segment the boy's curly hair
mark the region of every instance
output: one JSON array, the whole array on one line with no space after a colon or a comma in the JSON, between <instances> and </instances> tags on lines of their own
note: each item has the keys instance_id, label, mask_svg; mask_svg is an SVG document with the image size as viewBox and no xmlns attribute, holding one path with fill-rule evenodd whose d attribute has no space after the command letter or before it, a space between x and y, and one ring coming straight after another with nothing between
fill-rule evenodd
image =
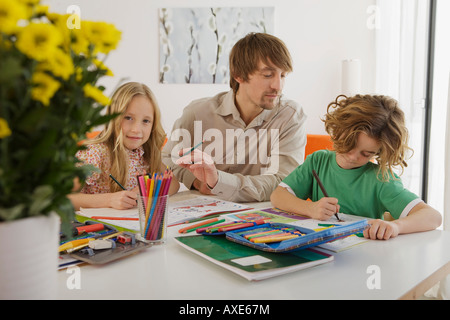
<instances>
[{"instance_id":1,"label":"boy's curly hair","mask_svg":"<svg viewBox=\"0 0 450 320\"><path fill-rule=\"evenodd\" d=\"M355 148L357 141L358 134L363 132L380 143L381 147L375 158L379 166L379 175L382 181L388 181L391 175L395 180L393 172L393 167L400 167L402 173L407 164L406 159L408 155L408 151L413 151L408 145L409 134L405 125L404 112L400 109L396 100L390 97L381 95L356 95L352 97L347 97L344 95L339 95L335 100L328 105L324 121L326 130L331 137L336 153L345 153Z\"/></svg>"}]
</instances>

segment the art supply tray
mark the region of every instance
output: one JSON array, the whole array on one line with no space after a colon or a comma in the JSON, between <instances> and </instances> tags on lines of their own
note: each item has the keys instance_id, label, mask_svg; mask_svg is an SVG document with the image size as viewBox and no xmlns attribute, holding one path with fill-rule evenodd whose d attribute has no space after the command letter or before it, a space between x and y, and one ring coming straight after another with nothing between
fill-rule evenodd
<instances>
[{"instance_id":1,"label":"art supply tray","mask_svg":"<svg viewBox=\"0 0 450 320\"><path fill-rule=\"evenodd\" d=\"M247 228L225 232L226 239L256 249L268 252L288 252L307 248L315 246L344 237L361 232L367 227L367 220L363 220L357 222L345 225L331 227L324 230L318 231L292 225L280 223L269 223ZM262 242L261 234L255 237L256 234L262 232L273 232L272 239L266 238L270 241ZM276 241L272 241L278 236L282 240ZM289 238L291 235L296 237ZM276 235L275 232L281 232ZM286 237L283 241L283 235ZM252 239L249 235L253 235Z\"/></svg>"},{"instance_id":2,"label":"art supply tray","mask_svg":"<svg viewBox=\"0 0 450 320\"><path fill-rule=\"evenodd\" d=\"M116 241L116 245L114 248L97 250L93 252L86 250L81 250L77 252L69 254L70 256L76 259L86 262L90 264L103 264L111 262L122 258L128 256L148 247L152 246L152 244L137 240L132 244L123 244Z\"/></svg>"},{"instance_id":3,"label":"art supply tray","mask_svg":"<svg viewBox=\"0 0 450 320\"><path fill-rule=\"evenodd\" d=\"M129 232L120 232L112 226L105 224L101 224L105 227L101 230L89 232L85 235L82 235L75 238L81 239L84 237L88 237L97 240L102 240L109 241L110 248L92 248L88 246L72 252L68 252L68 255L73 258L91 264L104 264L128 256L148 247L152 246L152 244L139 240L139 235ZM77 228L95 225L101 223L93 221L86 221L85 223L75 222L73 224L74 230Z\"/></svg>"}]
</instances>

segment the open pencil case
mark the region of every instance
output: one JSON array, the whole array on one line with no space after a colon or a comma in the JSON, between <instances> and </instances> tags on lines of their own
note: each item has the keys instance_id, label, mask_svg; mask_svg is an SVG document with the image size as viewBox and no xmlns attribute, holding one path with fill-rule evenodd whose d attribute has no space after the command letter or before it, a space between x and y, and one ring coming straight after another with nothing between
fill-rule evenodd
<instances>
[{"instance_id":1,"label":"open pencil case","mask_svg":"<svg viewBox=\"0 0 450 320\"><path fill-rule=\"evenodd\" d=\"M256 249L268 252L288 252L308 248L351 235L357 233L362 232L368 225L366 220L362 220L353 223L344 225L331 227L324 230L318 231L292 225L280 223L270 223L237 230L229 231L225 233L226 239ZM271 236L274 237L268 241L262 241L261 237L263 237L262 232L272 232ZM279 236L280 241L274 241L277 237L277 231ZM259 233L258 237L254 236ZM282 236L285 236L284 241Z\"/></svg>"}]
</instances>

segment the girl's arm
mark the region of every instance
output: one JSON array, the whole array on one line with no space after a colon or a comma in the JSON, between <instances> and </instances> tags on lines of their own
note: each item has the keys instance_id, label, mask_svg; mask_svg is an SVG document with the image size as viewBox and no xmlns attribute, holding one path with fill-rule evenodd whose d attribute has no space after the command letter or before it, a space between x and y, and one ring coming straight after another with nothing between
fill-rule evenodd
<instances>
[{"instance_id":1,"label":"girl's arm","mask_svg":"<svg viewBox=\"0 0 450 320\"><path fill-rule=\"evenodd\" d=\"M418 232L433 230L440 226L442 219L441 214L436 210L422 201L412 208L406 217L391 221L378 220L369 220L370 228L364 231L364 237L371 239L382 239L386 240L395 237L400 234L404 234Z\"/></svg>"},{"instance_id":2,"label":"girl's arm","mask_svg":"<svg viewBox=\"0 0 450 320\"><path fill-rule=\"evenodd\" d=\"M104 208L127 209L134 207L136 204L138 190L137 186L135 189L128 191L122 191L114 193L110 193L90 194L79 193L82 187L80 183L78 177L73 180L74 186L72 190L73 193L68 195L68 197L71 201L76 211L80 210L80 207L89 208Z\"/></svg>"},{"instance_id":3,"label":"girl's arm","mask_svg":"<svg viewBox=\"0 0 450 320\"><path fill-rule=\"evenodd\" d=\"M282 210L306 216L314 219L323 220L327 220L337 212L339 212L338 198L325 197L315 202L305 200L298 198L292 194L284 187L278 186L271 195L271 201L274 206Z\"/></svg>"},{"instance_id":4,"label":"girl's arm","mask_svg":"<svg viewBox=\"0 0 450 320\"><path fill-rule=\"evenodd\" d=\"M67 196L71 201L73 205L75 210L80 210L80 207L87 208L101 208L128 209L133 208L136 204L138 190L136 188L132 190L126 190L113 193L86 194L80 193L73 193Z\"/></svg>"}]
</instances>

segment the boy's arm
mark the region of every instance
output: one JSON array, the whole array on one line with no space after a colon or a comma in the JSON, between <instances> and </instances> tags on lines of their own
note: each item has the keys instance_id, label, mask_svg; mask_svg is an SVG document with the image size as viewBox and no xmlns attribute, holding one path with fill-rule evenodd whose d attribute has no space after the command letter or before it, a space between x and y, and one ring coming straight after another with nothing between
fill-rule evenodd
<instances>
[{"instance_id":1,"label":"boy's arm","mask_svg":"<svg viewBox=\"0 0 450 320\"><path fill-rule=\"evenodd\" d=\"M324 197L315 202L304 200L297 197L290 192L285 188L281 186L278 186L271 195L271 201L274 206L282 210L320 220L327 220L337 212L339 211L338 199L331 197Z\"/></svg>"},{"instance_id":2,"label":"boy's arm","mask_svg":"<svg viewBox=\"0 0 450 320\"><path fill-rule=\"evenodd\" d=\"M386 240L395 237L400 234L404 234L418 232L433 230L440 226L442 219L441 214L436 210L424 202L420 202L412 208L406 217L392 221L374 220L370 220L369 223L372 226L364 231L364 237L372 239L381 239Z\"/></svg>"}]
</instances>

